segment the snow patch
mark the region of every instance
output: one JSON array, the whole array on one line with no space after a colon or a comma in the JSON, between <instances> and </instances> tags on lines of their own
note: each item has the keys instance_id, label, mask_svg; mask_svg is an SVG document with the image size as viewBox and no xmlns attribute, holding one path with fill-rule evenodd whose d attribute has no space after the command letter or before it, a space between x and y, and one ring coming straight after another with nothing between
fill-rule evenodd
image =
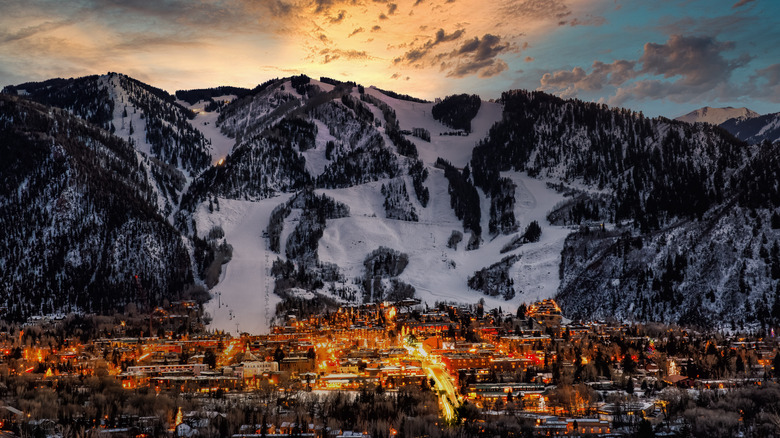
<instances>
[{"instance_id":1,"label":"snow patch","mask_svg":"<svg viewBox=\"0 0 780 438\"><path fill-rule=\"evenodd\" d=\"M211 102L200 101L194 105L190 105L186 102L180 100L177 102L195 112L196 116L191 122L192 126L199 131L210 143L210 150L213 164L217 163L222 159L226 158L232 151L236 141L223 133L217 124L219 113L215 111L207 112L205 109L206 105ZM233 95L227 95L212 98L216 101L229 101L233 100L237 97Z\"/></svg>"}]
</instances>

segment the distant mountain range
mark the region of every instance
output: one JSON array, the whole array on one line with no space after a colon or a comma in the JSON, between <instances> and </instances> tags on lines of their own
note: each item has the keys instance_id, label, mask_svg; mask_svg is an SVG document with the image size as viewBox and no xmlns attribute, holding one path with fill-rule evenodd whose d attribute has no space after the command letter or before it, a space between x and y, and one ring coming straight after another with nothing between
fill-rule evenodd
<instances>
[{"instance_id":1,"label":"distant mountain range","mask_svg":"<svg viewBox=\"0 0 780 438\"><path fill-rule=\"evenodd\" d=\"M751 144L757 144L764 141L777 142L780 138L780 113L774 113L762 115L743 107L739 108L728 107L722 108L703 107L675 119L689 123L704 122L720 126L738 138Z\"/></svg>"},{"instance_id":2,"label":"distant mountain range","mask_svg":"<svg viewBox=\"0 0 780 438\"><path fill-rule=\"evenodd\" d=\"M417 298L432 304L436 301L474 302L483 298L487 306L513 312L520 303L555 296L569 317L672 322L702 327L754 327L780 323L780 145L776 144L777 120L743 109L701 109L692 117L695 124L661 118L650 119L628 110L520 90L505 92L497 103L482 102L476 96L454 95L435 103L348 82L299 76L268 81L251 90L233 87L178 92L176 96L118 73L24 84L5 88L0 98L0 149L6 159L0 163L0 291L0 306L8 318L21 319L34 314L74 311L107 312L183 298L207 300L206 289L220 293L219 305L206 304L217 328L261 330L276 310L250 312L275 305L284 312L331 302L359 302Z\"/></svg>"},{"instance_id":3,"label":"distant mountain range","mask_svg":"<svg viewBox=\"0 0 780 438\"><path fill-rule=\"evenodd\" d=\"M758 117L759 114L745 107L739 108L727 107L721 108L703 107L675 119L689 123L704 122L719 125L730 119L738 118L747 119Z\"/></svg>"}]
</instances>

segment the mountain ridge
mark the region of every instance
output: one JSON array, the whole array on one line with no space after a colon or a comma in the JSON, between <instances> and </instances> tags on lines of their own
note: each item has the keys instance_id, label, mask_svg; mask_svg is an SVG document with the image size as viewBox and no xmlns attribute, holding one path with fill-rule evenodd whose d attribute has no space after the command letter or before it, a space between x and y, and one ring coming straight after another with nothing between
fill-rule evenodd
<instances>
[{"instance_id":1,"label":"mountain ridge","mask_svg":"<svg viewBox=\"0 0 780 438\"><path fill-rule=\"evenodd\" d=\"M689 123L705 122L716 125L720 125L730 119L740 119L744 120L759 117L759 114L745 107L736 108L730 107L715 108L706 106L675 118L675 120L683 121Z\"/></svg>"},{"instance_id":2,"label":"mountain ridge","mask_svg":"<svg viewBox=\"0 0 780 438\"><path fill-rule=\"evenodd\" d=\"M373 300L412 295L427 301L484 299L489 307L508 307L539 298L558 297L565 311L575 317L617 315L626 320L653 320L715 326L767 323L780 319L773 247L779 236L773 225L778 206L772 146L751 146L708 124L693 125L661 118L650 119L628 110L520 90L505 93L497 103L482 102L469 121L471 132L457 132L433 118L435 103L396 99L376 89L332 80L317 81L302 75L269 81L240 96L207 95L215 104L184 102L120 75L56 82L60 86L84 85L86 95L100 97L63 105L88 123L110 96L115 108L95 123L133 141L127 126L116 128L131 93L119 95L111 90L140 89L149 103L135 106L145 120L160 120L159 126L181 125L161 134L171 147L152 150L148 135L131 142L140 160L156 160L176 176L168 181L146 171L143 183L159 195L154 207L187 246L192 285L206 284L218 290L227 270L230 284L261 284L281 297L321 297L328 300ZM393 275L375 277L364 269L364 259L394 241L392 249L409 258L409 267ZM222 302L232 302L230 318L217 315L221 310L209 305L217 321L226 325L241 308L258 304L250 287L241 286L241 294L222 291ZM252 219L270 217L266 232L277 237L279 249L261 250L260 225L255 225L258 242L228 241L225 236L251 236ZM233 254L246 262L260 255L262 268L237 278L229 261ZM703 259L723 267L709 281L695 276ZM523 241L523 232L533 220L541 225L541 242ZM468 279L479 274L480 283L502 291L473 294ZM274 197L293 193L312 193L282 208ZM718 303L740 309L729 321L717 321L724 309ZM182 159L184 150L208 160L204 166ZM743 256L715 259L711 247ZM335 204L349 209L349 215L327 213ZM690 313L703 298L714 304ZM680 245L661 244L670 236L679 236ZM719 241L718 230L735 237Z\"/></svg>"}]
</instances>

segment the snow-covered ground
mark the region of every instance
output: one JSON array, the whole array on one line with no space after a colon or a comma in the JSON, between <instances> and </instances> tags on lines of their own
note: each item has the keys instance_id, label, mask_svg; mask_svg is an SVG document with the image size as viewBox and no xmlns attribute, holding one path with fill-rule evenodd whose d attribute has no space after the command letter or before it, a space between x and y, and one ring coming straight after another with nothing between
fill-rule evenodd
<instances>
[{"instance_id":1,"label":"snow-covered ground","mask_svg":"<svg viewBox=\"0 0 780 438\"><path fill-rule=\"evenodd\" d=\"M462 230L462 225L449 206L446 181L440 170L433 170L428 183L432 193L430 206L422 211L421 222L407 222L384 218L381 198L378 187L382 181L344 189L318 191L350 206L352 216L329 221L319 245L320 260L338 264L347 280L363 275L363 261L367 254L383 245L408 254L411 261L399 279L416 287L418 297L432 306L436 301L474 303L483 297L488 308L499 307L511 311L522 302L530 302L554 296L559 284L558 273L561 252L568 228L549 226L545 219L547 212L562 199L561 195L547 188L544 182L516 172L505 173L517 184L515 213L522 232L529 221L538 220L544 230L539 242L524 245L513 252L500 255L500 250L513 236L499 236L474 251L465 251L467 235L456 250L445 247L452 230ZM266 241L262 236L273 208L288 200L291 194L256 202L219 199L220 210L209 213L205 202L196 213L199 236L205 236L212 227L218 225L225 231L225 238L233 247L233 259L224 266L220 283L211 291L215 299L206 304L206 310L213 318L210 328L232 332L266 333L280 298L273 294L273 279L270 275L270 266L277 255L267 250ZM476 271L498 261L509 254L520 254L521 258L510 271L519 295L510 301L486 296L467 287L467 278ZM296 222L298 210L286 219L282 241L283 245Z\"/></svg>"},{"instance_id":2,"label":"snow-covered ground","mask_svg":"<svg viewBox=\"0 0 780 438\"><path fill-rule=\"evenodd\" d=\"M327 126L319 120L313 118L313 122L317 128L317 135L315 141L315 148L306 151L302 153L306 161L306 170L314 177L320 176L324 171L330 161L326 159L326 153L325 153L327 142L332 141L337 142L338 140L330 134Z\"/></svg>"},{"instance_id":3,"label":"snow-covered ground","mask_svg":"<svg viewBox=\"0 0 780 438\"><path fill-rule=\"evenodd\" d=\"M196 117L191 121L192 126L200 131L206 139L211 140L211 146L210 150L212 158L212 163L215 164L226 157L232 150L235 140L227 136L221 132L216 123L219 113L215 111L205 112L205 106L210 102L202 101L190 106L187 102L179 100L178 103L192 110L196 113ZM226 95L212 98L216 101L231 101L237 97L233 95Z\"/></svg>"},{"instance_id":4,"label":"snow-covered ground","mask_svg":"<svg viewBox=\"0 0 780 438\"><path fill-rule=\"evenodd\" d=\"M271 265L277 255L267 250L267 241L262 237L263 231L267 228L271 210L291 198L290 193L281 196L255 202L223 199L219 199L220 210L209 214L206 203L200 206L196 214L199 235L204 237L213 226L221 226L225 232L225 238L233 247L232 260L222 267L223 271L220 281L211 292L214 298L206 304L205 309L213 318L210 328L232 332L267 333L278 302L280 298L273 293L274 281L270 274Z\"/></svg>"},{"instance_id":5,"label":"snow-covered ground","mask_svg":"<svg viewBox=\"0 0 780 438\"><path fill-rule=\"evenodd\" d=\"M350 206L351 217L329 220L319 246L319 256L322 261L336 263L342 268L346 278L354 278L363 275L363 261L367 254L382 245L409 254L410 263L399 278L415 287L419 298L431 305L436 301L451 301L473 303L484 297L487 306L513 309L522 302L530 302L554 296L559 284L558 271L563 243L570 230L563 227L549 226L545 215L564 197L547 187L544 181L536 180L518 172L506 173L517 185L515 213L522 233L529 222L537 219L543 230L541 240L505 254L499 252L515 235L499 236L492 240L486 240L478 250L466 251L467 234L456 250L447 248L446 243L453 230L462 231L462 222L457 219L449 205L446 182L441 171L433 170L427 184L431 192L431 203L427 209L422 209L421 222L407 222L384 218L381 198L376 187L380 182L338 190L323 190L327 195ZM519 294L508 302L499 297L491 298L467 287L467 279L476 271L492 264L511 254L520 254L521 258L510 271Z\"/></svg>"},{"instance_id":6,"label":"snow-covered ground","mask_svg":"<svg viewBox=\"0 0 780 438\"><path fill-rule=\"evenodd\" d=\"M571 231L568 227L551 226L545 218L556 204L564 199L562 195L547 187L545 181L532 178L523 173L515 172L507 172L501 175L510 178L517 185L516 194L515 217L522 233L529 223L535 220L541 225L543 231L540 241L522 246L517 253L523 255L510 271L518 294L516 300L529 303L554 296L560 284L559 271L561 256L565 240Z\"/></svg>"},{"instance_id":7,"label":"snow-covered ground","mask_svg":"<svg viewBox=\"0 0 780 438\"><path fill-rule=\"evenodd\" d=\"M146 122L143 116L143 112L134 107L130 102L129 94L120 84L120 79L115 76L104 75L100 77L100 86L105 87L108 91L111 99L115 102L113 112L113 118L112 122L115 128L115 135L121 138L133 141L135 149L142 152L148 156L152 156L151 151L151 146L146 140Z\"/></svg>"},{"instance_id":8,"label":"snow-covered ground","mask_svg":"<svg viewBox=\"0 0 780 438\"><path fill-rule=\"evenodd\" d=\"M690 123L703 122L719 125L732 118L739 118L746 119L759 117L759 114L745 107L738 108L728 107L720 108L704 107L681 116L674 119Z\"/></svg>"},{"instance_id":9,"label":"snow-covered ground","mask_svg":"<svg viewBox=\"0 0 780 438\"><path fill-rule=\"evenodd\" d=\"M409 136L417 145L420 156L429 168L429 177L425 183L430 191L430 202L426 209L422 207L413 192L410 178L404 175L411 201L419 217L419 223L386 219L380 187L386 180L378 181L344 189L316 190L350 206L350 217L330 220L319 243L320 261L337 264L348 282L363 275L363 262L367 254L383 245L409 255L410 263L398 279L415 287L419 298L430 305L437 301L473 303L484 297L487 307L500 307L513 312L518 304L554 296L559 285L560 254L569 229L549 225L545 216L564 196L546 187L545 182L517 172L503 173L517 184L515 213L519 227L514 235L500 235L492 239L487 235L490 201L480 190L484 241L478 250L465 250L470 235L466 235L456 249L447 248L446 244L453 230L463 231L462 223L451 209L447 183L442 170L431 167L439 156L462 168L468 163L474 146L501 117L502 109L499 104L484 102L472 124L474 131L470 136L440 136L439 133L453 131L432 118L430 111L433 104L422 104L394 99L368 87L366 91L394 107L402 129L425 128L431 132L431 143ZM199 235L204 236L212 226L219 225L224 229L227 242L233 245L233 259L224 268L222 279L212 292L216 297L206 306L213 319L212 328L230 331L267 332L276 303L281 299L273 294L273 280L270 276L270 265L277 255L266 250L266 240L262 238L272 209L292 196L287 195L258 202L220 200L220 211L209 213L204 203L196 214ZM520 259L510 270L517 295L508 302L500 297L489 297L467 287L467 279L476 272L512 254L520 254ZM324 155L325 142L332 139L325 124L315 121L318 128L316 147L303 153L309 172L317 176L327 164ZM541 241L524 245L513 251L501 255L500 250L515 237L533 220L537 220L543 229ZM223 136L206 116L216 118L216 113L200 113L193 123L215 144L214 135ZM295 209L285 222L281 240L283 254L287 238L297 222L300 212ZM215 134L207 134L206 127L214 129ZM231 149L222 146L225 153Z\"/></svg>"},{"instance_id":10,"label":"snow-covered ground","mask_svg":"<svg viewBox=\"0 0 780 438\"><path fill-rule=\"evenodd\" d=\"M408 136L417 146L420 158L427 164L431 165L436 161L437 157L441 157L451 162L454 166L462 168L470 161L473 149L477 142L486 137L489 130L502 117L502 106L497 103L483 101L477 116L472 121L472 133L467 136L444 136L439 133L456 131L435 120L430 113L434 103L419 103L395 99L384 94L373 88L366 88L365 92L378 98L392 107L395 111L402 130L411 130L415 128L425 128L431 133L431 142L426 142L416 137Z\"/></svg>"}]
</instances>

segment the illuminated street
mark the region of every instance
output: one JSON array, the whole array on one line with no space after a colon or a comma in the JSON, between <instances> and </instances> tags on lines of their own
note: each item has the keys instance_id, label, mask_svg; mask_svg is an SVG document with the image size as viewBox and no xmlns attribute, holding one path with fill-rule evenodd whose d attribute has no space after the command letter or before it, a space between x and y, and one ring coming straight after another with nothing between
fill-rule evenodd
<instances>
[{"instance_id":1,"label":"illuminated street","mask_svg":"<svg viewBox=\"0 0 780 438\"><path fill-rule=\"evenodd\" d=\"M452 421L455 417L454 407L459 406L458 395L454 385L450 376L440 365L433 363L427 359L422 363L427 375L433 378L436 383L435 388L439 396L445 420Z\"/></svg>"}]
</instances>

